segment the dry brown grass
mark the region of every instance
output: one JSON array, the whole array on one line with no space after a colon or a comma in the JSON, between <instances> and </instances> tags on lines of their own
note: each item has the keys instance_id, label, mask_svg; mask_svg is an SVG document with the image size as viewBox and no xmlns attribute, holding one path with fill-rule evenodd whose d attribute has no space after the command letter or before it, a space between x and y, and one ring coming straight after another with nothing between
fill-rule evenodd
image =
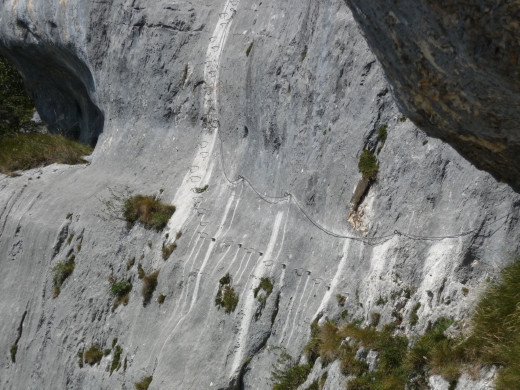
<instances>
[{"instance_id":1,"label":"dry brown grass","mask_svg":"<svg viewBox=\"0 0 520 390\"><path fill-rule=\"evenodd\" d=\"M124 204L124 217L130 227L134 225L137 222L141 223L146 229L161 230L166 226L169 220L175 211L175 206L162 203L154 196L136 195L126 200Z\"/></svg>"}]
</instances>

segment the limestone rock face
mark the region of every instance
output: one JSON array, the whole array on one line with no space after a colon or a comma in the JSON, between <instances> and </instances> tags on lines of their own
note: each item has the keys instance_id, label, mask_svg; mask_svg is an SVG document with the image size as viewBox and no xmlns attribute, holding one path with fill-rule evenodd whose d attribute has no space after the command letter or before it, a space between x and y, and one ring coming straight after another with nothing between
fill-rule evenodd
<instances>
[{"instance_id":1,"label":"limestone rock face","mask_svg":"<svg viewBox=\"0 0 520 390\"><path fill-rule=\"evenodd\" d=\"M431 0L382 2L361 0L346 0L391 83L401 109L416 124L430 135L446 141L476 166L489 172L499 180L509 183L516 191L520 191L520 71L519 55L520 49L519 35L520 1L499 2L488 0L474 0L466 1L452 0L440 2Z\"/></svg>"},{"instance_id":2,"label":"limestone rock face","mask_svg":"<svg viewBox=\"0 0 520 390\"><path fill-rule=\"evenodd\" d=\"M379 64L362 36L353 15L343 0L304 0L268 1L236 0L155 1L5 0L0 5L0 49L18 65L38 101L41 117L97 145L89 166L54 165L25 172L19 178L0 177L0 389L132 389L141 378L154 375L149 389L266 389L281 347L298 360L310 333L310 324L320 313L331 318L362 319L367 326L378 312L379 327L402 316L399 330L409 335L420 333L440 316L465 319L487 278L494 278L520 246L520 196L487 173L476 169L450 146L425 134L399 112ZM125 198L128 193L153 195L177 208L166 229L158 233L136 225L129 230L120 215L105 212L106 202ZM367 185L351 211L350 200L362 177L357 166L364 149L373 150L380 168L376 178ZM214 302L225 274L239 299L236 309L228 314ZM147 275L160 269L152 301L144 307L138 264ZM74 271L62 284L60 294L53 299L55 267L74 256ZM112 280L132 282L128 304L113 309ZM107 353L98 364L80 363L80 356L94 344ZM274 289L264 301L254 294L263 276L271 279ZM329 389L346 382L336 361L326 383ZM166 261L161 248L176 241L177 247ZM412 327L408 317L419 301L418 322ZM16 363L8 352L17 344ZM385 127L388 137L378 136Z\"/></svg>"}]
</instances>

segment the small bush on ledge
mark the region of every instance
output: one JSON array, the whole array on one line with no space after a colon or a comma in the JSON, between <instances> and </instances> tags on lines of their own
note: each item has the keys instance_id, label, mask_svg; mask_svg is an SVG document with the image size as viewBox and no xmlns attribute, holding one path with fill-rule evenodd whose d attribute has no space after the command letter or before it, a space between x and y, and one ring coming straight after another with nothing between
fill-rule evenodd
<instances>
[{"instance_id":1,"label":"small bush on ledge","mask_svg":"<svg viewBox=\"0 0 520 390\"><path fill-rule=\"evenodd\" d=\"M92 345L84 354L84 361L88 364L92 366L96 364L99 364L103 356L103 352L101 350L98 345Z\"/></svg>"},{"instance_id":2,"label":"small bush on ledge","mask_svg":"<svg viewBox=\"0 0 520 390\"><path fill-rule=\"evenodd\" d=\"M120 304L127 305L129 301L129 294L133 287L130 281L123 280L118 282L113 282L111 286L111 292L116 298L113 305L113 310L115 310Z\"/></svg>"},{"instance_id":3,"label":"small bush on ledge","mask_svg":"<svg viewBox=\"0 0 520 390\"><path fill-rule=\"evenodd\" d=\"M238 295L231 286L231 277L228 272L224 277L221 278L219 283L220 285L217 295L215 299L215 303L218 308L224 308L226 314L229 314L235 310L239 300L239 296Z\"/></svg>"},{"instance_id":4,"label":"small bush on ledge","mask_svg":"<svg viewBox=\"0 0 520 390\"><path fill-rule=\"evenodd\" d=\"M175 206L162 203L154 196L135 195L128 199L124 202L124 218L127 222L129 229L137 222L142 224L144 228L159 231L164 228L175 211Z\"/></svg>"},{"instance_id":5,"label":"small bush on ledge","mask_svg":"<svg viewBox=\"0 0 520 390\"><path fill-rule=\"evenodd\" d=\"M359 170L363 175L365 177L372 180L376 179L379 168L376 157L372 151L365 149L361 155L358 165Z\"/></svg>"},{"instance_id":6,"label":"small bush on ledge","mask_svg":"<svg viewBox=\"0 0 520 390\"><path fill-rule=\"evenodd\" d=\"M146 307L150 302L154 292L158 284L158 283L157 279L160 271L158 270L148 275L144 276L143 281L142 296L143 294L143 306Z\"/></svg>"},{"instance_id":7,"label":"small bush on ledge","mask_svg":"<svg viewBox=\"0 0 520 390\"><path fill-rule=\"evenodd\" d=\"M61 291L61 287L64 282L72 273L75 267L75 256L73 255L65 262L59 263L53 268L54 276L53 281L54 287L54 291L53 298L55 298L59 295Z\"/></svg>"},{"instance_id":8,"label":"small bush on ledge","mask_svg":"<svg viewBox=\"0 0 520 390\"><path fill-rule=\"evenodd\" d=\"M261 277L259 285L254 289L254 297L261 303L262 307L265 306L267 299L270 295L272 292L273 288L273 284L270 278L265 277ZM261 290L265 291L263 292L265 293L261 293Z\"/></svg>"},{"instance_id":9,"label":"small bush on ledge","mask_svg":"<svg viewBox=\"0 0 520 390\"><path fill-rule=\"evenodd\" d=\"M135 389L138 390L147 390L153 379L153 376L149 376L142 379L142 380L136 383L135 384Z\"/></svg>"}]
</instances>

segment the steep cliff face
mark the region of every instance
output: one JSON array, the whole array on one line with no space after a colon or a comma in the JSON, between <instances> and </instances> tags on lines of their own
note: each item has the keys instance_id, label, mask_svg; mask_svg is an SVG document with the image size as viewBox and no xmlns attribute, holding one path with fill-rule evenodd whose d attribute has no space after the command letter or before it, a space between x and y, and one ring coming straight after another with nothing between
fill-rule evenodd
<instances>
[{"instance_id":1,"label":"steep cliff face","mask_svg":"<svg viewBox=\"0 0 520 390\"><path fill-rule=\"evenodd\" d=\"M87 140L102 130L90 165L81 167L53 166L26 172L16 178L0 177L1 320L0 325L0 387L8 389L97 389L130 388L144 376L154 375L150 389L248 388L266 389L275 355L267 346L281 346L297 357L309 337L309 326L318 314L337 318L348 309L347 319L361 318L367 324L373 311L381 314L381 324L391 322L396 312L404 319L399 329L414 335L441 316L465 319L486 278L495 276L520 248L520 197L508 187L473 167L445 143L429 138L398 111L377 61L365 42L344 0L265 2L245 0L178 2L115 1L110 3L7 0L0 7L1 49L20 66L41 107L51 121L61 117L69 124L80 117L84 120L75 131ZM177 208L165 231L156 233L135 225L130 231L124 222L103 212L103 200L114 200L109 190L123 195L125 186L136 193L155 194ZM350 201L362 178L358 170L359 156L367 148L376 152L380 171L352 208ZM227 313L214 305L221 279L228 271L239 301L235 312ZM133 281L129 304L113 310L109 277ZM137 264L148 274L160 269L154 300L144 308ZM75 269L53 300L53 267L75 255ZM95 344L112 351L97 365L78 365L78 353ZM254 296L261 277L271 277L274 289L264 304ZM161 247L174 241L178 231L177 248L166 262ZM120 369L109 372L116 355L112 339L122 348ZM409 324L409 314L420 301L418 325ZM9 348L17 343L16 363L11 362ZM345 379L331 373L329 388ZM76 111L63 102L80 102ZM384 125L389 136L377 137ZM340 308L335 295L346 297ZM161 305L156 299L160 293L166 297Z\"/></svg>"},{"instance_id":2,"label":"steep cliff face","mask_svg":"<svg viewBox=\"0 0 520 390\"><path fill-rule=\"evenodd\" d=\"M361 0L346 0L394 88L401 110L430 135L445 140L476 166L493 174L497 179L508 183L518 192L520 188L520 133L518 113L520 102L520 64L518 56L520 51L519 34L520 1L512 1L501 3L484 0L473 0L462 3L457 0L439 2L426 0L418 1L395 1L390 4Z\"/></svg>"}]
</instances>

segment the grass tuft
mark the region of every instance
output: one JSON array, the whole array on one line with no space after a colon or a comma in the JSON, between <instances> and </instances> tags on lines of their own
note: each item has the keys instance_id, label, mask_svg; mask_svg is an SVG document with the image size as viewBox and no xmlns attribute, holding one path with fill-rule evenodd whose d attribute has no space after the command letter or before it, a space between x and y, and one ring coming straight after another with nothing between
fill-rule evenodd
<instances>
[{"instance_id":1,"label":"grass tuft","mask_svg":"<svg viewBox=\"0 0 520 390\"><path fill-rule=\"evenodd\" d=\"M262 277L259 284L254 290L254 297L261 303L262 307L264 307L266 303L268 298L272 292L274 287L271 279L266 277Z\"/></svg>"},{"instance_id":2,"label":"grass tuft","mask_svg":"<svg viewBox=\"0 0 520 390\"><path fill-rule=\"evenodd\" d=\"M154 292L158 284L157 280L160 270L158 270L148 275L144 276L143 281L142 293L143 297L143 306L146 307L150 302Z\"/></svg>"},{"instance_id":3,"label":"grass tuft","mask_svg":"<svg viewBox=\"0 0 520 390\"><path fill-rule=\"evenodd\" d=\"M75 257L73 254L67 261L57 264L53 269L54 275L53 279L54 289L53 298L55 298L59 295L61 291L61 287L65 280L71 275L74 270L75 266Z\"/></svg>"},{"instance_id":4,"label":"grass tuft","mask_svg":"<svg viewBox=\"0 0 520 390\"><path fill-rule=\"evenodd\" d=\"M362 153L359 160L358 167L359 171L363 174L363 176L369 179L374 180L376 179L379 168L376 157L372 151L365 149Z\"/></svg>"},{"instance_id":5,"label":"grass tuft","mask_svg":"<svg viewBox=\"0 0 520 390\"><path fill-rule=\"evenodd\" d=\"M96 364L99 364L103 356L103 352L101 350L98 345L92 345L84 354L84 361L88 364L92 366Z\"/></svg>"},{"instance_id":6,"label":"grass tuft","mask_svg":"<svg viewBox=\"0 0 520 390\"><path fill-rule=\"evenodd\" d=\"M175 206L162 203L154 196L135 195L128 199L124 203L124 217L130 229L135 223L140 223L147 229L160 231L164 228L175 211Z\"/></svg>"},{"instance_id":7,"label":"grass tuft","mask_svg":"<svg viewBox=\"0 0 520 390\"><path fill-rule=\"evenodd\" d=\"M166 261L170 257L172 253L177 247L177 243L175 242L172 243L168 245L164 245L163 243L162 252L162 259Z\"/></svg>"},{"instance_id":8,"label":"grass tuft","mask_svg":"<svg viewBox=\"0 0 520 390\"><path fill-rule=\"evenodd\" d=\"M228 272L225 276L220 279L219 286L220 284L215 300L215 304L218 309L224 308L226 314L229 314L235 310L237 305L239 301L239 296L234 290L231 286L231 277Z\"/></svg>"},{"instance_id":9,"label":"grass tuft","mask_svg":"<svg viewBox=\"0 0 520 390\"><path fill-rule=\"evenodd\" d=\"M15 344L11 346L10 351L11 360L14 364L16 361L16 356L18 348L18 346L19 345Z\"/></svg>"},{"instance_id":10,"label":"grass tuft","mask_svg":"<svg viewBox=\"0 0 520 390\"><path fill-rule=\"evenodd\" d=\"M135 383L135 389L138 390L147 390L153 379L153 376L149 376L141 379L141 381Z\"/></svg>"}]
</instances>

